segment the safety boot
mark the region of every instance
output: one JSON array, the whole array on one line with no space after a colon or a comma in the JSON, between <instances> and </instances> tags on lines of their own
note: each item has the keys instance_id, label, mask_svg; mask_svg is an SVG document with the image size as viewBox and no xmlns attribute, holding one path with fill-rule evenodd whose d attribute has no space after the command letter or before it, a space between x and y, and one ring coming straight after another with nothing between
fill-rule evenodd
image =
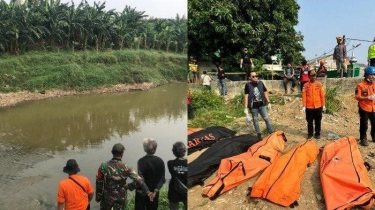
<instances>
[{"instance_id":1,"label":"safety boot","mask_svg":"<svg viewBox=\"0 0 375 210\"><path fill-rule=\"evenodd\" d=\"M360 139L360 144L363 146L368 146L369 145L367 139L362 139L361 141Z\"/></svg>"}]
</instances>

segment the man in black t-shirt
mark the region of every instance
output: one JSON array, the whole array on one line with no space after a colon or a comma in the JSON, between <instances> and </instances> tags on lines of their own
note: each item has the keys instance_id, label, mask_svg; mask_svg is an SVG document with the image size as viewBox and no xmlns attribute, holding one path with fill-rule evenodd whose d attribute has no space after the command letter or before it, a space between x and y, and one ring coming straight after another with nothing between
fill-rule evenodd
<instances>
[{"instance_id":1,"label":"man in black t-shirt","mask_svg":"<svg viewBox=\"0 0 375 210\"><path fill-rule=\"evenodd\" d=\"M266 124L268 133L272 133L273 130L267 110L267 105L270 110L271 106L267 89L262 81L259 81L256 72L250 72L250 82L246 83L244 91L245 93L244 101L245 103L245 107L244 112L248 120L250 118L249 113L249 109L250 109L255 130L257 133L258 138L261 138L261 131L259 127L259 120L258 115L260 114L264 120Z\"/></svg>"},{"instance_id":2,"label":"man in black t-shirt","mask_svg":"<svg viewBox=\"0 0 375 210\"><path fill-rule=\"evenodd\" d=\"M171 180L169 184L168 194L168 198L170 206L170 210L178 210L178 203L183 202L185 210L187 210L187 176L188 170L187 159L185 158L186 150L186 145L182 142L177 142L173 144L172 151L176 158L176 159L167 161L167 165L171 176ZM181 190L175 185L180 185L180 189L182 188L186 188L185 192L178 192Z\"/></svg>"},{"instance_id":3,"label":"man in black t-shirt","mask_svg":"<svg viewBox=\"0 0 375 210\"><path fill-rule=\"evenodd\" d=\"M244 70L246 74L245 76L245 80L249 80L250 73L252 70L252 68L253 62L248 53L248 52L247 48L244 48L243 51L243 53L241 57L240 64L240 68Z\"/></svg>"},{"instance_id":4,"label":"man in black t-shirt","mask_svg":"<svg viewBox=\"0 0 375 210\"><path fill-rule=\"evenodd\" d=\"M226 77L224 69L220 66L218 66L218 76L217 74L218 82L218 86L220 95L223 96L227 95L227 93L226 80L225 82Z\"/></svg>"}]
</instances>

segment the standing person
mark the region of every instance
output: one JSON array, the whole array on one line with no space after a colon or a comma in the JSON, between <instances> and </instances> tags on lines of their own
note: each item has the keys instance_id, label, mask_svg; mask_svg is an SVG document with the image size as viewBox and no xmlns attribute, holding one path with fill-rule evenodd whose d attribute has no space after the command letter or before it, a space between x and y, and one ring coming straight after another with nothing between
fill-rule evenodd
<instances>
[{"instance_id":1,"label":"standing person","mask_svg":"<svg viewBox=\"0 0 375 210\"><path fill-rule=\"evenodd\" d=\"M211 90L211 83L212 79L208 74L207 76L207 71L204 70L202 75L201 76L201 80L202 84L207 90Z\"/></svg>"},{"instance_id":2,"label":"standing person","mask_svg":"<svg viewBox=\"0 0 375 210\"><path fill-rule=\"evenodd\" d=\"M326 69L324 60L320 60L320 65L317 72L317 77L325 77L327 73L327 69Z\"/></svg>"},{"instance_id":3,"label":"standing person","mask_svg":"<svg viewBox=\"0 0 375 210\"><path fill-rule=\"evenodd\" d=\"M295 77L294 78L295 72L293 68L290 63L287 63L287 67L284 70L284 74L283 85L284 83L285 94L287 94L287 84L290 80L292 83L291 92L294 92L294 88L296 85L297 81Z\"/></svg>"},{"instance_id":4,"label":"standing person","mask_svg":"<svg viewBox=\"0 0 375 210\"><path fill-rule=\"evenodd\" d=\"M258 115L260 114L264 120L266 124L268 133L272 133L273 130L267 110L266 106L271 107L267 89L262 81L259 81L256 72L250 72L250 82L246 83L244 90L245 94L244 99L244 103L245 107L244 112L246 115L246 117L249 117L249 109L250 109L252 116L254 127L257 134L258 138L261 138L261 132L259 126L259 122Z\"/></svg>"},{"instance_id":5,"label":"standing person","mask_svg":"<svg viewBox=\"0 0 375 210\"><path fill-rule=\"evenodd\" d=\"M81 171L75 159L69 159L66 164L67 165L63 168L63 172L68 174L69 177L59 182L58 188L57 201L57 210L83 210L90 209L90 202L93 198L94 190L91 183L88 178L82 175L76 174Z\"/></svg>"},{"instance_id":6,"label":"standing person","mask_svg":"<svg viewBox=\"0 0 375 210\"><path fill-rule=\"evenodd\" d=\"M337 38L336 36L337 44L335 48L334 47L333 59L336 60L336 65L337 69L338 77L342 78L345 71L346 77L350 76L347 73L347 69L345 64L345 60L347 56L346 47L346 46L343 42L343 37L339 36Z\"/></svg>"},{"instance_id":7,"label":"standing person","mask_svg":"<svg viewBox=\"0 0 375 210\"><path fill-rule=\"evenodd\" d=\"M367 135L368 124L368 120L370 120L371 126L371 137L373 142L375 142L375 85L374 81L375 75L375 67L371 66L367 66L365 70L364 80L357 84L355 91L355 97L358 102L358 111L360 119L360 126L359 130L360 136L360 144L363 146L368 146Z\"/></svg>"},{"instance_id":8,"label":"standing person","mask_svg":"<svg viewBox=\"0 0 375 210\"><path fill-rule=\"evenodd\" d=\"M176 158L167 162L168 169L171 175L171 179L169 185L168 195L170 210L178 210L178 203L183 202L185 210L187 210L187 176L188 170L187 161L184 157L186 153L186 145L182 142L177 142L173 144L172 151Z\"/></svg>"},{"instance_id":9,"label":"standing person","mask_svg":"<svg viewBox=\"0 0 375 210\"><path fill-rule=\"evenodd\" d=\"M122 162L122 158L125 150L125 147L120 143L114 145L111 152L114 157L109 161L102 163L99 168L96 177L96 202L100 202L100 210L111 210L113 207L113 210L122 210L125 208L127 195L127 190L133 190L141 186L144 191L149 195L152 193L147 190L142 178L139 176L131 166ZM133 181L132 183L126 183L126 180L129 176Z\"/></svg>"},{"instance_id":10,"label":"standing person","mask_svg":"<svg viewBox=\"0 0 375 210\"><path fill-rule=\"evenodd\" d=\"M374 66L375 68L375 36L373 42L369 47L368 50L368 56L367 58L370 66Z\"/></svg>"},{"instance_id":11,"label":"standing person","mask_svg":"<svg viewBox=\"0 0 375 210\"><path fill-rule=\"evenodd\" d=\"M303 110L306 114L306 119L307 123L308 133L307 139L311 139L313 136L314 127L313 123L315 122L315 138L320 140L321 128L322 112L326 110L325 103L325 95L322 83L318 82L316 79L317 74L316 74L315 70L311 70L309 74L309 81L304 85L302 93L302 100Z\"/></svg>"},{"instance_id":12,"label":"standing person","mask_svg":"<svg viewBox=\"0 0 375 210\"><path fill-rule=\"evenodd\" d=\"M188 89L187 94L187 105L188 119L192 119L194 118L193 109L191 104L191 100L190 89Z\"/></svg>"},{"instance_id":13,"label":"standing person","mask_svg":"<svg viewBox=\"0 0 375 210\"><path fill-rule=\"evenodd\" d=\"M163 160L159 157L154 155L156 151L157 147L157 142L153 139L149 138L145 138L143 141L143 148L146 153L146 155L138 160L137 166L138 170L138 174L142 177L146 185L147 191L150 191L152 193L150 195L146 194L143 189L137 189L135 197L135 210L158 210L159 192L165 182L165 166Z\"/></svg>"},{"instance_id":14,"label":"standing person","mask_svg":"<svg viewBox=\"0 0 375 210\"><path fill-rule=\"evenodd\" d=\"M227 95L227 90L226 83L225 78L226 80L226 75L224 69L220 66L218 66L218 77L217 75L218 81L218 85L219 91L221 96L223 96Z\"/></svg>"},{"instance_id":15,"label":"standing person","mask_svg":"<svg viewBox=\"0 0 375 210\"><path fill-rule=\"evenodd\" d=\"M192 56L190 56L190 60L188 66L189 64L189 70L191 71L193 78L192 77L192 82L195 83L198 81L198 64L195 62L197 62L195 58Z\"/></svg>"},{"instance_id":16,"label":"standing person","mask_svg":"<svg viewBox=\"0 0 375 210\"><path fill-rule=\"evenodd\" d=\"M243 51L243 53L240 60L240 68L244 70L246 74L245 76L245 80L249 80L248 79L250 75L250 71L251 73L253 63L252 59L248 53L248 52L247 48L244 48Z\"/></svg>"},{"instance_id":17,"label":"standing person","mask_svg":"<svg viewBox=\"0 0 375 210\"><path fill-rule=\"evenodd\" d=\"M300 67L300 73L299 78L301 93L304 85L304 84L308 82L309 80L309 75L310 69L308 65L307 66L307 62L308 61L304 60L303 59L302 64Z\"/></svg>"}]
</instances>

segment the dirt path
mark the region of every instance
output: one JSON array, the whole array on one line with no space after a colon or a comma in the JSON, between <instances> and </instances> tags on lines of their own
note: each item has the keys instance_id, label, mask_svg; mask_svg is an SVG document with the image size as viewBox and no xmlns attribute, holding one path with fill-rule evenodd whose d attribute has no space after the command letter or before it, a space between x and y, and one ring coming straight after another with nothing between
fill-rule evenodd
<instances>
[{"instance_id":1,"label":"dirt path","mask_svg":"<svg viewBox=\"0 0 375 210\"><path fill-rule=\"evenodd\" d=\"M188 194L188 209L193 210L240 210L269 209L276 210L285 208L264 200L251 198L246 197L248 187L253 185L257 177L255 177L220 196L215 201L201 196L201 186L195 186L189 189ZM307 134L305 115L301 110L301 98L294 96L283 96L286 105L273 105L271 112L272 123L275 129L284 131L288 140L288 145L285 151L287 151L299 143L305 141ZM341 136L355 136L358 140L359 121L357 104L353 95L348 95L340 98L343 107L337 114L331 115L323 114L321 140L317 141L318 146L322 147L333 140L328 137L328 133L332 132ZM317 159L307 170L303 176L301 187L301 193L299 201L299 206L294 209L307 209L312 210L321 209L325 209L323 192L320 182L319 172L320 154ZM370 156L370 152L375 150L375 143L370 142L368 147L359 146L363 159L368 162L374 167L375 165L375 159ZM237 119L241 129L237 134L252 133L255 135L254 127L249 128L246 127L244 118ZM369 171L372 183L375 184L375 168ZM261 129L266 129L263 120L260 124ZM213 177L215 174L205 181L206 185ZM371 140L371 138L368 133L368 139Z\"/></svg>"}]
</instances>

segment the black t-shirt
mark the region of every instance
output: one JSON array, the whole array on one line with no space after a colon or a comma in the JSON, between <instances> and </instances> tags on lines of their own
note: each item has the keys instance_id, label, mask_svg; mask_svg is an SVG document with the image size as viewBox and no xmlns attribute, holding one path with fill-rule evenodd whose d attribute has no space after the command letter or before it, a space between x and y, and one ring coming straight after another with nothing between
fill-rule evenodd
<instances>
[{"instance_id":1,"label":"black t-shirt","mask_svg":"<svg viewBox=\"0 0 375 210\"><path fill-rule=\"evenodd\" d=\"M143 177L146 184L151 192L153 192L156 188L160 189L165 182L165 167L164 163L162 159L156 156L152 155L146 155L138 160L138 170L139 174Z\"/></svg>"},{"instance_id":2,"label":"black t-shirt","mask_svg":"<svg viewBox=\"0 0 375 210\"><path fill-rule=\"evenodd\" d=\"M242 55L243 63L244 64L251 64L250 56L248 54L244 54Z\"/></svg>"},{"instance_id":3,"label":"black t-shirt","mask_svg":"<svg viewBox=\"0 0 375 210\"><path fill-rule=\"evenodd\" d=\"M259 84L263 86L263 88L264 92L268 91L263 82L258 82L256 83L252 82L248 82L245 86L245 94L250 94L249 90L249 86L247 85L252 85L254 89L253 104L253 108L258 108L264 105L262 100L262 96L258 88L258 86ZM248 101L248 106L250 106L250 101Z\"/></svg>"},{"instance_id":4,"label":"black t-shirt","mask_svg":"<svg viewBox=\"0 0 375 210\"><path fill-rule=\"evenodd\" d=\"M187 171L188 173L187 159L183 159L183 160L177 158L173 160L169 160L167 163L168 167L168 169L172 177L170 183L169 182L168 199L169 199L173 201L186 201L188 197L184 197L177 193L174 187L173 179L176 177L183 183L187 186Z\"/></svg>"},{"instance_id":5,"label":"black t-shirt","mask_svg":"<svg viewBox=\"0 0 375 210\"><path fill-rule=\"evenodd\" d=\"M218 79L220 79L221 80L226 78L226 76L224 70L222 70L220 71L219 69L218 74Z\"/></svg>"}]
</instances>

